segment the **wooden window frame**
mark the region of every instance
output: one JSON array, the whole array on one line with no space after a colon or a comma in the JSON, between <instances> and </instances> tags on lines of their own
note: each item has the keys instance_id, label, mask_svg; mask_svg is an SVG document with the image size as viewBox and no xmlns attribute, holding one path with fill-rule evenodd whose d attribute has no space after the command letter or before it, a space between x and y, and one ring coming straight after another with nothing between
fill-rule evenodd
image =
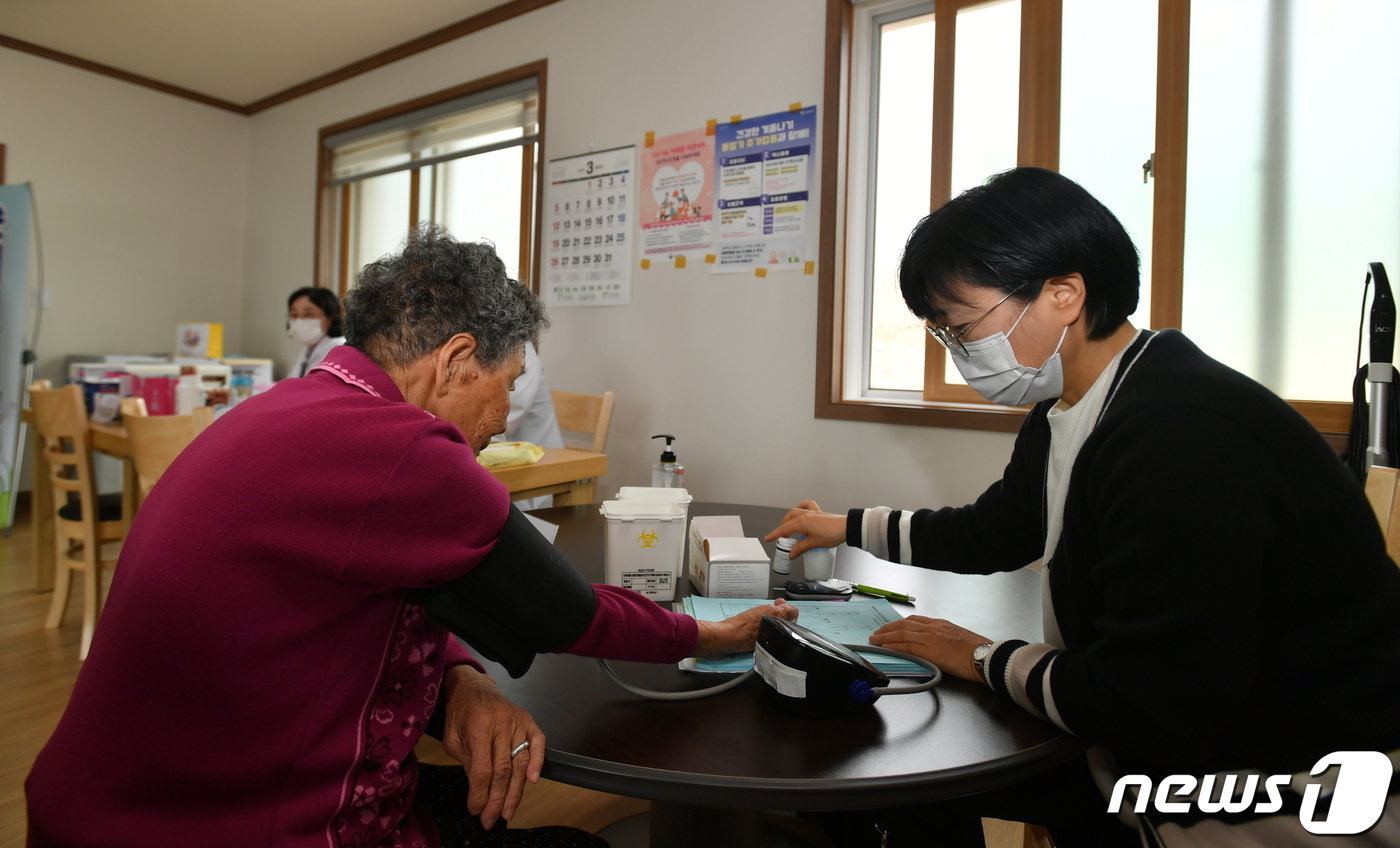
<instances>
[{"instance_id":1,"label":"wooden window frame","mask_svg":"<svg viewBox=\"0 0 1400 848\"><path fill-rule=\"evenodd\" d=\"M449 88L441 90L321 128L318 134L314 277L316 286L336 290L343 299L349 288L349 213L352 184L332 185L332 153L325 140L336 134L531 77L536 78L538 107L535 148L542 150L546 139L546 116L547 60L539 60ZM530 145L523 152L520 237L520 281L538 293L540 284L533 274L538 265L542 234L539 230L543 181L535 178L536 154ZM409 227L418 224L420 199L420 168L412 168L410 174Z\"/></svg>"},{"instance_id":2,"label":"wooden window frame","mask_svg":"<svg viewBox=\"0 0 1400 848\"><path fill-rule=\"evenodd\" d=\"M933 339L926 339L923 401L844 397L847 205L846 177L851 133L851 116L852 34L855 10L850 0L826 0L824 111L821 128L822 162L816 381L814 414L818 418L1010 432L1017 431L1028 409L991 405L965 385L946 381L944 348ZM1151 327L1179 327L1181 322L1185 223L1190 0L1159 0L1155 147L1150 322ZM1059 169L1059 145L1062 0L1021 0L1021 43L1017 164ZM988 0L935 0L935 53L930 210L942 205L951 195L952 115L957 11ZM1336 445L1350 427L1350 402L1288 401Z\"/></svg>"}]
</instances>

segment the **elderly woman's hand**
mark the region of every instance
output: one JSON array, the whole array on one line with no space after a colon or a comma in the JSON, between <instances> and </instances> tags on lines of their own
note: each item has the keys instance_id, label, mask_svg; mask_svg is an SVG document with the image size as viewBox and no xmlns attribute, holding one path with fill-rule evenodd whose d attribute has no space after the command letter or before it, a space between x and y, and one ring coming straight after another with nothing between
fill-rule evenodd
<instances>
[{"instance_id":1,"label":"elderly woman's hand","mask_svg":"<svg viewBox=\"0 0 1400 848\"><path fill-rule=\"evenodd\" d=\"M465 767L469 782L467 806L471 815L479 815L483 827L490 829L499 818L511 819L515 812L527 781L538 782L544 760L545 736L528 712L507 699L488 676L467 665L459 665L448 669L444 678L442 702L446 711L443 743L445 751ZM511 751L524 741L529 746L512 757Z\"/></svg>"},{"instance_id":2,"label":"elderly woman's hand","mask_svg":"<svg viewBox=\"0 0 1400 848\"><path fill-rule=\"evenodd\" d=\"M795 621L798 616L798 609L779 598L774 604L755 607L719 622L698 621L699 631L696 647L696 655L705 658L717 658L729 654L753 650L761 618L766 615L773 615L789 621Z\"/></svg>"},{"instance_id":3,"label":"elderly woman's hand","mask_svg":"<svg viewBox=\"0 0 1400 848\"><path fill-rule=\"evenodd\" d=\"M843 515L823 513L816 502L807 499L788 512L780 525L764 537L765 541L801 534L806 537L795 543L789 555L793 559L813 548L826 548L835 547L845 542L847 517Z\"/></svg>"}]
</instances>

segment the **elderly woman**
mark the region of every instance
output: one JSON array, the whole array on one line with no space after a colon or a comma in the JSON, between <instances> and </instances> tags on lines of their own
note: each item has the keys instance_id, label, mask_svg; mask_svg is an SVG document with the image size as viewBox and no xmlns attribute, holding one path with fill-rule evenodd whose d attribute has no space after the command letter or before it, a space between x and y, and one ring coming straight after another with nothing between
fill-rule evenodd
<instances>
[{"instance_id":1,"label":"elderly woman","mask_svg":"<svg viewBox=\"0 0 1400 848\"><path fill-rule=\"evenodd\" d=\"M543 735L528 713L505 700L462 644L426 615L423 589L462 579L488 558L508 520L508 493L474 457L506 423L510 388L545 320L538 298L506 276L501 262L487 245L461 243L426 227L411 237L402 253L366 266L348 305L347 339L302 379L285 381L233 409L177 459L146 501L128 537L94 644L58 728L36 761L27 783L31 846L412 846L592 844L588 835L487 830L515 811L524 782L538 780L545 750ZM671 613L638 594L601 585L592 587L576 638L560 648L589 655L662 662L751 648L762 613L793 617L794 608L769 606L715 625ZM420 736L434 724L463 769L418 765L412 752Z\"/></svg>"},{"instance_id":2,"label":"elderly woman","mask_svg":"<svg viewBox=\"0 0 1400 848\"><path fill-rule=\"evenodd\" d=\"M1219 779L1207 803L1151 816L1167 845L1284 845L1308 837L1300 822L1301 789L1318 760L1334 751L1369 751L1381 764L1400 747L1400 579L1359 485L1308 422L1262 386L1210 358L1177 330L1137 330L1126 320L1138 305L1138 257L1129 237L1112 213L1071 180L1050 171L1019 167L965 193L924 219L910 236L899 271L903 296L973 388L996 404L1032 404L1001 478L970 506L910 511L879 507L835 515L804 501L770 537L806 533L791 553L844 542L894 562L966 573L1005 572L1043 559L1044 642L1031 643L971 632L952 622L913 616L877 631L871 642L927 657L951 674L982 685L1092 744L1100 791L1109 789L1116 774L1204 776L1239 771L1301 777L1278 806L1250 801L1239 815L1218 816ZM957 816L971 825L965 841L981 843L977 814L1047 824L1060 846L1138 845L1138 835L1105 815L1106 803L1082 762L996 797L875 815L893 845L924 845L931 832L957 845ZM1400 812L1393 794L1373 844L1400 844ZM858 837L877 833L866 822Z\"/></svg>"}]
</instances>

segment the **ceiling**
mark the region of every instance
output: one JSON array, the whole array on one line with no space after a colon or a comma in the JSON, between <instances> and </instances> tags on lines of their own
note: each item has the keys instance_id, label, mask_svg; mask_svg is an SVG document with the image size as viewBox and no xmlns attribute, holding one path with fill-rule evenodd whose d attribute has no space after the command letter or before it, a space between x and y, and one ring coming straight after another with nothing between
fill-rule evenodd
<instances>
[{"instance_id":1,"label":"ceiling","mask_svg":"<svg viewBox=\"0 0 1400 848\"><path fill-rule=\"evenodd\" d=\"M404 0L390 4L379 0L53 0L0 0L0 36L105 66L239 106L248 106L397 46L506 4L505 0ZM0 39L0 46L27 47Z\"/></svg>"}]
</instances>

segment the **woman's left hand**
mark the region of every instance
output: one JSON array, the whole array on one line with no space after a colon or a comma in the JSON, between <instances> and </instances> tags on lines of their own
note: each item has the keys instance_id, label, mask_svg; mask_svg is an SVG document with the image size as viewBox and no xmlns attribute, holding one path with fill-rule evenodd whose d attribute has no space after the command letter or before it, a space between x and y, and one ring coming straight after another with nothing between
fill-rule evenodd
<instances>
[{"instance_id":1,"label":"woman's left hand","mask_svg":"<svg viewBox=\"0 0 1400 848\"><path fill-rule=\"evenodd\" d=\"M508 820L514 815L527 782L538 782L545 755L545 736L528 712L506 698L488 676L467 665L459 665L448 669L444 679L445 725L443 743L445 751L465 767L469 783L467 806L471 815L479 815L483 827L490 829L500 817ZM523 741L530 745L512 758L511 751Z\"/></svg>"},{"instance_id":2,"label":"woman's left hand","mask_svg":"<svg viewBox=\"0 0 1400 848\"><path fill-rule=\"evenodd\" d=\"M777 599L773 604L755 607L718 622L697 621L698 635L695 651L696 656L707 658L718 658L729 654L754 650L760 620L768 614L789 621L797 621L799 609L782 599Z\"/></svg>"},{"instance_id":3,"label":"woman's left hand","mask_svg":"<svg viewBox=\"0 0 1400 848\"><path fill-rule=\"evenodd\" d=\"M983 682L971 660L974 647L994 641L946 620L912 615L886 625L872 634L869 641L875 645L912 654L931 661L947 674L970 681Z\"/></svg>"}]
</instances>

